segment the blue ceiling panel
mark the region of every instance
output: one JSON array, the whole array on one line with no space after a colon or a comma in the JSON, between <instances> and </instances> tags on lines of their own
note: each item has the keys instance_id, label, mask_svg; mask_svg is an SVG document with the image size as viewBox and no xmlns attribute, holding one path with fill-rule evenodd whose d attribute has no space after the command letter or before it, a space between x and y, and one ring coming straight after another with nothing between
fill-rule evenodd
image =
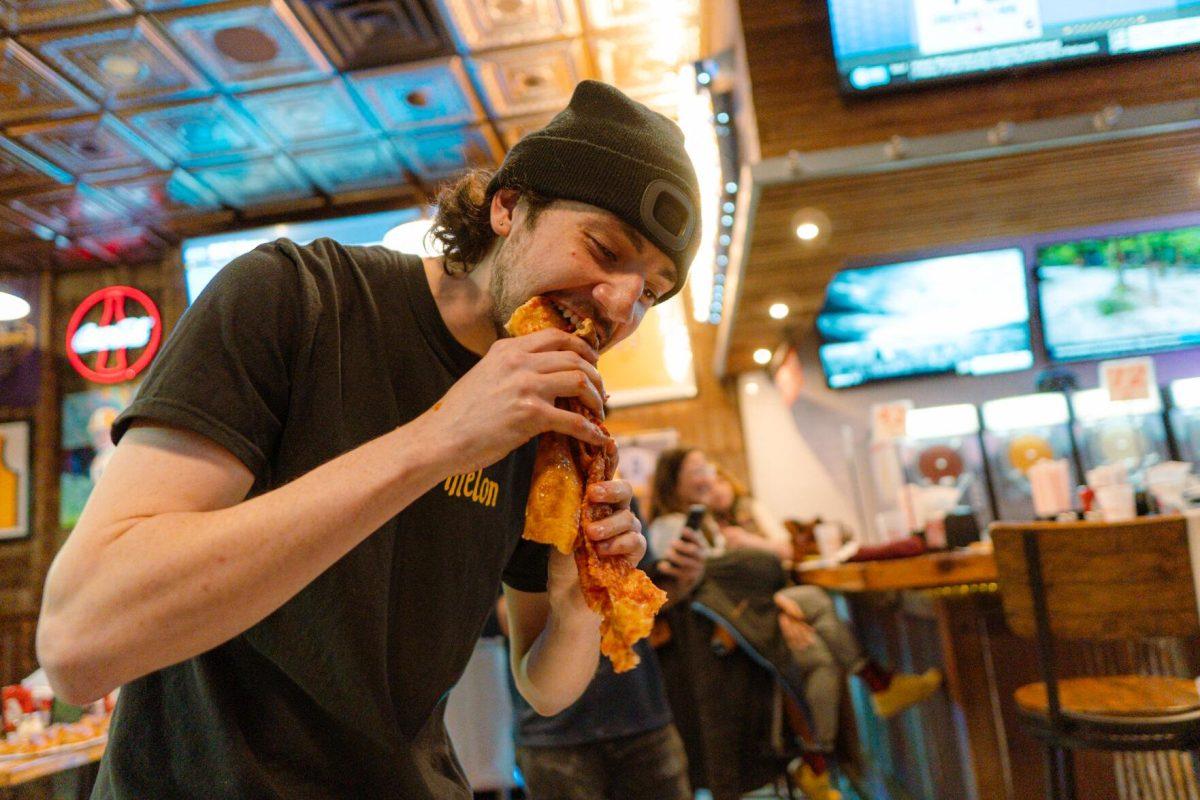
<instances>
[{"instance_id":1,"label":"blue ceiling panel","mask_svg":"<svg viewBox=\"0 0 1200 800\"><path fill-rule=\"evenodd\" d=\"M59 234L70 236L102 227L118 224L125 218L127 211L105 192L86 185L78 184L30 194L7 201L10 208Z\"/></svg>"},{"instance_id":2,"label":"blue ceiling panel","mask_svg":"<svg viewBox=\"0 0 1200 800\"><path fill-rule=\"evenodd\" d=\"M351 86L367 104L386 129L394 131L475 123L483 118L482 108L469 84L461 59L456 57L397 68L390 68L354 73L349 76Z\"/></svg>"},{"instance_id":3,"label":"blue ceiling panel","mask_svg":"<svg viewBox=\"0 0 1200 800\"><path fill-rule=\"evenodd\" d=\"M299 21L282 0L238 0L160 14L158 18L192 58L215 79L233 91L238 91L301 82L331 75L334 69Z\"/></svg>"},{"instance_id":4,"label":"blue ceiling panel","mask_svg":"<svg viewBox=\"0 0 1200 800\"><path fill-rule=\"evenodd\" d=\"M393 142L411 169L423 180L432 182L471 168L495 166L501 151L499 144L491 130L485 126L415 132L404 136L393 137Z\"/></svg>"},{"instance_id":5,"label":"blue ceiling panel","mask_svg":"<svg viewBox=\"0 0 1200 800\"><path fill-rule=\"evenodd\" d=\"M408 180L403 166L386 140L376 139L331 147L292 153L294 160L322 191L333 194L364 189L408 184Z\"/></svg>"},{"instance_id":6,"label":"blue ceiling panel","mask_svg":"<svg viewBox=\"0 0 1200 800\"><path fill-rule=\"evenodd\" d=\"M296 198L311 197L313 193L309 183L284 155L260 159L233 161L229 163L198 167L192 171L201 181L213 189L228 205L241 209L258 204Z\"/></svg>"},{"instance_id":7,"label":"blue ceiling panel","mask_svg":"<svg viewBox=\"0 0 1200 800\"><path fill-rule=\"evenodd\" d=\"M360 137L377 132L376 128L364 115L340 79L332 81L287 88L267 90L241 95L236 98L250 114L261 123L265 131L281 145L289 148L309 143Z\"/></svg>"},{"instance_id":8,"label":"blue ceiling panel","mask_svg":"<svg viewBox=\"0 0 1200 800\"><path fill-rule=\"evenodd\" d=\"M132 176L114 175L95 181L96 185L106 190L126 207L134 211L136 217L147 216L154 219L168 219L221 209L220 202L214 193L181 168L147 175Z\"/></svg>"},{"instance_id":9,"label":"blue ceiling panel","mask_svg":"<svg viewBox=\"0 0 1200 800\"><path fill-rule=\"evenodd\" d=\"M195 101L122 114L123 119L171 157L176 163L185 166L236 156L252 157L267 154L271 148L270 143L254 124L222 98L212 98Z\"/></svg>"},{"instance_id":10,"label":"blue ceiling panel","mask_svg":"<svg viewBox=\"0 0 1200 800\"><path fill-rule=\"evenodd\" d=\"M87 27L61 30L24 39L44 58L109 108L118 108L158 100L179 99L211 93L213 88L146 17L115 21Z\"/></svg>"},{"instance_id":11,"label":"blue ceiling panel","mask_svg":"<svg viewBox=\"0 0 1200 800\"><path fill-rule=\"evenodd\" d=\"M18 126L9 129L10 135L70 173L83 177L92 173L122 169L139 169L143 172L170 166L169 161L159 152L135 135L110 113L69 120Z\"/></svg>"}]
</instances>

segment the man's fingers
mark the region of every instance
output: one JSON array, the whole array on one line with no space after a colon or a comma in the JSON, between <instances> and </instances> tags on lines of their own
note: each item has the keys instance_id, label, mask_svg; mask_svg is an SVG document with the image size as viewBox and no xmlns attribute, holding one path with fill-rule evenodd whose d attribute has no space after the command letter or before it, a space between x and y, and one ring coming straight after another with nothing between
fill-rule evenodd
<instances>
[{"instance_id":1,"label":"man's fingers","mask_svg":"<svg viewBox=\"0 0 1200 800\"><path fill-rule=\"evenodd\" d=\"M602 378L595 365L576 353L561 351L541 352L534 354L532 363L533 367L537 372L545 374L560 372L580 371L586 375L596 389L599 396L604 397L604 387Z\"/></svg>"},{"instance_id":2,"label":"man's fingers","mask_svg":"<svg viewBox=\"0 0 1200 800\"><path fill-rule=\"evenodd\" d=\"M775 604L780 610L791 618L797 620L803 620L805 616L802 610L796 602L791 598L781 593L775 593L774 598Z\"/></svg>"},{"instance_id":3,"label":"man's fingers","mask_svg":"<svg viewBox=\"0 0 1200 800\"><path fill-rule=\"evenodd\" d=\"M641 532L641 524L637 517L628 509L623 509L612 515L586 524L584 530L588 537L594 541L603 541L627 532L632 532L640 536Z\"/></svg>"},{"instance_id":4,"label":"man's fingers","mask_svg":"<svg viewBox=\"0 0 1200 800\"><path fill-rule=\"evenodd\" d=\"M537 382L532 388L545 399L551 402L558 398L577 398L595 414L598 419L603 419L603 401L595 386L582 371L572 370L573 371L556 372L537 376Z\"/></svg>"},{"instance_id":5,"label":"man's fingers","mask_svg":"<svg viewBox=\"0 0 1200 800\"><path fill-rule=\"evenodd\" d=\"M673 563L669 560L665 559L658 562L658 571L666 575L677 578L680 577L680 569Z\"/></svg>"},{"instance_id":6,"label":"man's fingers","mask_svg":"<svg viewBox=\"0 0 1200 800\"><path fill-rule=\"evenodd\" d=\"M631 564L635 565L640 561L646 550L646 543L641 534L633 531L628 531L615 537L596 543L596 549L603 556L624 556Z\"/></svg>"},{"instance_id":7,"label":"man's fingers","mask_svg":"<svg viewBox=\"0 0 1200 800\"><path fill-rule=\"evenodd\" d=\"M538 432L551 431L575 438L581 441L598 446L603 446L609 439L601 429L580 414L557 408L551 405L546 412L546 421L544 426L540 426Z\"/></svg>"},{"instance_id":8,"label":"man's fingers","mask_svg":"<svg viewBox=\"0 0 1200 800\"><path fill-rule=\"evenodd\" d=\"M593 503L603 503L615 505L621 507L628 507L633 494L632 487L626 480L612 480L593 483L588 488L587 499Z\"/></svg>"},{"instance_id":9,"label":"man's fingers","mask_svg":"<svg viewBox=\"0 0 1200 800\"><path fill-rule=\"evenodd\" d=\"M598 353L581 337L553 328L513 338L526 352L573 351L595 365L598 360Z\"/></svg>"}]
</instances>

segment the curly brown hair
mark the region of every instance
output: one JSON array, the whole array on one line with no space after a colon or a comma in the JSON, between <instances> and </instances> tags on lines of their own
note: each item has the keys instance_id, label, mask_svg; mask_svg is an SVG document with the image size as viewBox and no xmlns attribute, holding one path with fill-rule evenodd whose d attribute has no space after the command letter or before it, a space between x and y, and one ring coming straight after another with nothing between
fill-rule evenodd
<instances>
[{"instance_id":1,"label":"curly brown hair","mask_svg":"<svg viewBox=\"0 0 1200 800\"><path fill-rule=\"evenodd\" d=\"M444 186L439 192L436 200L437 210L429 235L442 244L447 269L468 272L484 258L496 238L490 219L490 209L493 192L487 191L494 172L475 168L457 180ZM527 224L533 226L541 212L554 200L512 181L499 188L510 188L518 190L528 209Z\"/></svg>"}]
</instances>

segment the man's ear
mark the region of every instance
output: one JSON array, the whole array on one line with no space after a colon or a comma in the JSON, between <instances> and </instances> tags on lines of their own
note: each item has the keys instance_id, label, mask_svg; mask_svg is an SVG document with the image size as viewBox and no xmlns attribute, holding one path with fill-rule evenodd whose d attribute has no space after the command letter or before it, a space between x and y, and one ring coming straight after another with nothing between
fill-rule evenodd
<instances>
[{"instance_id":1,"label":"man's ear","mask_svg":"<svg viewBox=\"0 0 1200 800\"><path fill-rule=\"evenodd\" d=\"M496 191L491 200L490 213L491 225L494 233L500 236L507 236L513 228L515 211L520 197L520 191L510 188L503 188Z\"/></svg>"}]
</instances>

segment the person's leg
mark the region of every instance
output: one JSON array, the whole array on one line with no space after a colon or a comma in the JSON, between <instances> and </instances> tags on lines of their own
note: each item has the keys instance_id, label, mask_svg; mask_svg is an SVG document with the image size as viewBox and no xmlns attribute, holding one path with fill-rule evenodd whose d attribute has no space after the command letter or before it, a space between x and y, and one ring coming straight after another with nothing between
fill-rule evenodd
<instances>
[{"instance_id":1,"label":"person's leg","mask_svg":"<svg viewBox=\"0 0 1200 800\"><path fill-rule=\"evenodd\" d=\"M681 738L672 723L664 727L647 733L601 743L608 771L610 800L690 800L693 796L689 783L687 761Z\"/></svg>"},{"instance_id":2,"label":"person's leg","mask_svg":"<svg viewBox=\"0 0 1200 800\"><path fill-rule=\"evenodd\" d=\"M871 693L876 712L886 719L927 698L935 692L941 683L941 672L932 668L919 675L897 674L863 655L856 638L848 626L839 618L828 595L820 587L794 586L776 592L776 603L784 614L790 609L798 610L800 615L827 646L841 666L864 681Z\"/></svg>"},{"instance_id":3,"label":"person's leg","mask_svg":"<svg viewBox=\"0 0 1200 800\"><path fill-rule=\"evenodd\" d=\"M836 740L838 725L838 712L842 688L842 672L830 650L823 640L818 638L802 650L793 652L793 663L783 676L791 688L799 693L807 708L812 729L812 749L827 753L832 752Z\"/></svg>"},{"instance_id":4,"label":"person's leg","mask_svg":"<svg viewBox=\"0 0 1200 800\"><path fill-rule=\"evenodd\" d=\"M575 747L518 747L516 751L517 761L523 775L529 800L607 800L605 788L607 780L604 762L598 750L592 745L583 745Z\"/></svg>"},{"instance_id":5,"label":"person's leg","mask_svg":"<svg viewBox=\"0 0 1200 800\"><path fill-rule=\"evenodd\" d=\"M838 617L831 598L824 590L816 586L799 585L783 589L778 593L795 602L802 612L805 620L820 636L841 667L850 673L854 673L862 666L863 658L862 650L852 630Z\"/></svg>"}]
</instances>

